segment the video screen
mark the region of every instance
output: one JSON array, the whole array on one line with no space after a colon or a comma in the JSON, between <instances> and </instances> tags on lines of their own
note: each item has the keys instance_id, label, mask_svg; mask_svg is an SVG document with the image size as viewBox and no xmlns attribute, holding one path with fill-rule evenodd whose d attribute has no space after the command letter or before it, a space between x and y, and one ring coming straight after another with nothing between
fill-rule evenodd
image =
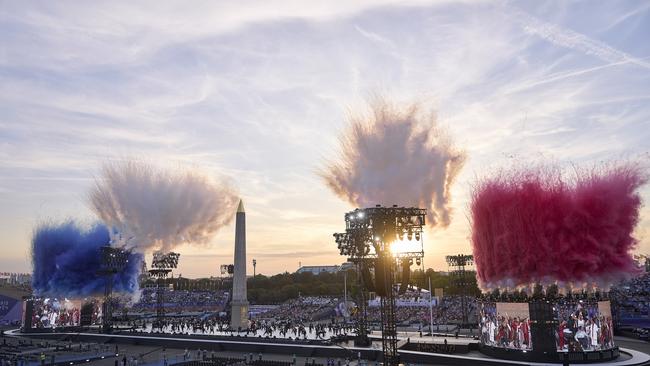
<instances>
[{"instance_id":1,"label":"video screen","mask_svg":"<svg viewBox=\"0 0 650 366\"><path fill-rule=\"evenodd\" d=\"M556 344L558 352L582 352L603 350L610 349L614 347L612 322L610 301L595 302L579 301L572 303L556 304L556 311L558 327L556 333Z\"/></svg>"},{"instance_id":2,"label":"video screen","mask_svg":"<svg viewBox=\"0 0 650 366\"><path fill-rule=\"evenodd\" d=\"M529 306L528 303L483 303L481 306L480 315L481 343L488 346L522 350L532 350L532 342L530 324Z\"/></svg>"},{"instance_id":3,"label":"video screen","mask_svg":"<svg viewBox=\"0 0 650 366\"><path fill-rule=\"evenodd\" d=\"M81 300L74 300L51 298L38 298L33 300L32 328L51 328L71 326L76 326L80 325L80 318Z\"/></svg>"}]
</instances>

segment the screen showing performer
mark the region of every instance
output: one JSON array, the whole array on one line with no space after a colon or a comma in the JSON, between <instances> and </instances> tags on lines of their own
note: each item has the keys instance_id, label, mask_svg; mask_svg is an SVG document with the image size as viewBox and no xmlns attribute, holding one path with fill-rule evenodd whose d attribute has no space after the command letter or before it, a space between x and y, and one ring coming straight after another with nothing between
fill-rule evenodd
<instances>
[{"instance_id":1,"label":"screen showing performer","mask_svg":"<svg viewBox=\"0 0 650 366\"><path fill-rule=\"evenodd\" d=\"M556 332L556 344L558 352L581 352L596 351L614 348L612 321L610 303L609 301L594 302L582 301L575 302L568 302L556 305L556 312L558 328Z\"/></svg>"},{"instance_id":2,"label":"screen showing performer","mask_svg":"<svg viewBox=\"0 0 650 366\"><path fill-rule=\"evenodd\" d=\"M33 300L33 305L32 328L53 328L71 326L78 326L80 323L80 312L81 302L76 300L61 299L53 298L38 298Z\"/></svg>"},{"instance_id":3,"label":"screen showing performer","mask_svg":"<svg viewBox=\"0 0 650 366\"><path fill-rule=\"evenodd\" d=\"M531 336L529 307L528 303L483 303L481 307L480 319L481 337L481 343L488 346L522 350L532 350L533 346Z\"/></svg>"}]
</instances>

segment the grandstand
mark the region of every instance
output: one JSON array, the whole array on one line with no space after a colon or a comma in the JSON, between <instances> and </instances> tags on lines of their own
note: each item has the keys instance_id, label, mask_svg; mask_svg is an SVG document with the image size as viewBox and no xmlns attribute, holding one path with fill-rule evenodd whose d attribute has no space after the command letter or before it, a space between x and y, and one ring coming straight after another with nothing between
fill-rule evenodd
<instances>
[{"instance_id":1,"label":"grandstand","mask_svg":"<svg viewBox=\"0 0 650 366\"><path fill-rule=\"evenodd\" d=\"M22 317L22 297L29 296L30 292L25 288L7 284L0 283L0 325L19 325Z\"/></svg>"},{"instance_id":2,"label":"grandstand","mask_svg":"<svg viewBox=\"0 0 650 366\"><path fill-rule=\"evenodd\" d=\"M618 327L622 327L629 326L650 329L650 272L646 272L641 276L631 280L622 283L612 288L610 292L610 297L614 310L614 314L618 315L617 323Z\"/></svg>"}]
</instances>

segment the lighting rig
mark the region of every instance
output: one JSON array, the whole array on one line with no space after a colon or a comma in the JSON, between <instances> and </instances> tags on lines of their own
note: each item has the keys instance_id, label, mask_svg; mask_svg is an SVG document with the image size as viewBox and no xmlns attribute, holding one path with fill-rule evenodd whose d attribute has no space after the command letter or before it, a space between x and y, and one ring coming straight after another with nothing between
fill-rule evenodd
<instances>
[{"instance_id":1,"label":"lighting rig","mask_svg":"<svg viewBox=\"0 0 650 366\"><path fill-rule=\"evenodd\" d=\"M159 327L162 327L164 318L164 290L166 279L170 272L177 267L180 254L172 252L167 253L159 252L154 252L153 258L149 272L152 277L156 278L156 295L157 299L156 308L156 322Z\"/></svg>"},{"instance_id":2,"label":"lighting rig","mask_svg":"<svg viewBox=\"0 0 650 366\"><path fill-rule=\"evenodd\" d=\"M469 255L457 254L459 255L446 256L446 261L449 267L454 268L449 272L452 276L452 285L456 286L461 292L462 321L463 325L468 323L468 319L466 299L466 292L469 284L467 279L465 267L473 265L473 256Z\"/></svg>"},{"instance_id":3,"label":"lighting rig","mask_svg":"<svg viewBox=\"0 0 650 366\"><path fill-rule=\"evenodd\" d=\"M374 258L368 257L369 251L361 237L362 230L357 231L348 229L346 233L335 233L334 236L341 255L346 256L350 262L355 264L357 273L358 291L356 300L357 308L355 315L356 336L354 342L355 346L362 347L370 346L370 340L368 336L367 317L367 311L368 291L374 291L374 285L370 273L370 269L374 267Z\"/></svg>"},{"instance_id":4,"label":"lighting rig","mask_svg":"<svg viewBox=\"0 0 650 366\"><path fill-rule=\"evenodd\" d=\"M395 269L399 263L403 268L401 291L405 291L409 281L410 267L414 260L419 264L424 254L422 247L422 233L425 222L426 210L418 208L384 207L378 205L374 207L354 210L345 214L346 228L345 233L335 233L334 237L341 254L348 257L348 260L356 264L359 275L361 289L358 301L359 310L357 314L357 341L368 342L367 331L367 302L366 291L374 291L381 297L382 347L384 365L399 365L399 359L397 351L397 337L395 315L395 291L394 287ZM401 248L396 244L403 243L405 238L413 245ZM374 267L374 285L369 275L370 267Z\"/></svg>"},{"instance_id":5,"label":"lighting rig","mask_svg":"<svg viewBox=\"0 0 650 366\"><path fill-rule=\"evenodd\" d=\"M108 246L104 246L100 248L101 265L98 274L106 277L105 284L104 299L102 313L103 313L102 322L102 331L109 334L112 330L112 315L113 311L112 296L112 290L115 274L122 272L128 263L128 258L131 253L130 251L122 248Z\"/></svg>"},{"instance_id":6,"label":"lighting rig","mask_svg":"<svg viewBox=\"0 0 650 366\"><path fill-rule=\"evenodd\" d=\"M225 264L220 266L221 275L227 275L228 277L232 277L234 273L234 265L232 264Z\"/></svg>"}]
</instances>

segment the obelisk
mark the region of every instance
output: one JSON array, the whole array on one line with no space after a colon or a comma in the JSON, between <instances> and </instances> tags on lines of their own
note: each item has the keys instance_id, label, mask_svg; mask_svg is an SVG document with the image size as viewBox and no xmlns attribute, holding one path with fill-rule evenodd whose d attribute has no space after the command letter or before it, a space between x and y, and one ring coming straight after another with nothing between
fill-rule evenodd
<instances>
[{"instance_id":1,"label":"obelisk","mask_svg":"<svg viewBox=\"0 0 650 366\"><path fill-rule=\"evenodd\" d=\"M246 256L246 242L245 213L242 199L240 200L236 215L235 234L234 268L233 281L233 290L231 304L231 328L235 330L248 328L248 312L249 304L247 299Z\"/></svg>"}]
</instances>

